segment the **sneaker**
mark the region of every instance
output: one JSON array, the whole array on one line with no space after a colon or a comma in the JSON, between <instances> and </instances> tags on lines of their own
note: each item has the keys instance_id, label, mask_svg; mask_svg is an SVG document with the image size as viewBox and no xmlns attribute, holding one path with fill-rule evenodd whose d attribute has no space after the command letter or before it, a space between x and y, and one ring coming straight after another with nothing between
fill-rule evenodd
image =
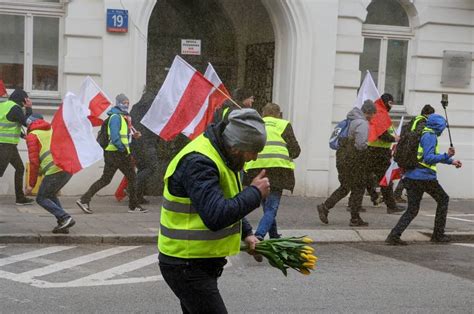
<instances>
[{"instance_id":1,"label":"sneaker","mask_svg":"<svg viewBox=\"0 0 474 314\"><path fill-rule=\"evenodd\" d=\"M328 214L329 210L328 209L324 203L317 205L317 209L319 216L320 220L325 224L328 224Z\"/></svg>"},{"instance_id":2,"label":"sneaker","mask_svg":"<svg viewBox=\"0 0 474 314\"><path fill-rule=\"evenodd\" d=\"M378 193L378 195L377 199L372 201L374 207L380 207L380 203L381 204L384 202L383 197L381 193Z\"/></svg>"},{"instance_id":3,"label":"sneaker","mask_svg":"<svg viewBox=\"0 0 474 314\"><path fill-rule=\"evenodd\" d=\"M400 196L397 196L394 198L396 203L407 203L407 199L406 201L404 198Z\"/></svg>"},{"instance_id":4,"label":"sneaker","mask_svg":"<svg viewBox=\"0 0 474 314\"><path fill-rule=\"evenodd\" d=\"M408 245L408 243L407 242L400 239L400 237L390 235L386 238L385 242L389 245L397 246L401 246Z\"/></svg>"},{"instance_id":5,"label":"sneaker","mask_svg":"<svg viewBox=\"0 0 474 314\"><path fill-rule=\"evenodd\" d=\"M145 209L138 205L134 208L132 209L131 207L128 211L128 213L144 213L148 212L148 209Z\"/></svg>"},{"instance_id":6,"label":"sneaker","mask_svg":"<svg viewBox=\"0 0 474 314\"><path fill-rule=\"evenodd\" d=\"M362 218L358 217L360 218L351 219L350 222L349 226L356 227L366 227L370 224L369 223L362 220Z\"/></svg>"},{"instance_id":7,"label":"sneaker","mask_svg":"<svg viewBox=\"0 0 474 314\"><path fill-rule=\"evenodd\" d=\"M407 209L404 207L396 205L394 208L388 208L387 206L387 213L390 214L403 212Z\"/></svg>"},{"instance_id":8,"label":"sneaker","mask_svg":"<svg viewBox=\"0 0 474 314\"><path fill-rule=\"evenodd\" d=\"M25 198L22 198L18 200L16 200L16 205L22 206L27 205L31 205L35 202L34 201L33 199L24 197Z\"/></svg>"},{"instance_id":9,"label":"sneaker","mask_svg":"<svg viewBox=\"0 0 474 314\"><path fill-rule=\"evenodd\" d=\"M88 214L92 214L93 212L91 208L90 210L89 203L84 203L79 199L80 200L76 200L76 204L86 213Z\"/></svg>"},{"instance_id":10,"label":"sneaker","mask_svg":"<svg viewBox=\"0 0 474 314\"><path fill-rule=\"evenodd\" d=\"M52 232L55 233L65 233L67 232L63 232L76 224L73 218L72 217L68 217L58 222L58 225L54 228Z\"/></svg>"},{"instance_id":11,"label":"sneaker","mask_svg":"<svg viewBox=\"0 0 474 314\"><path fill-rule=\"evenodd\" d=\"M436 235L434 235L432 236L430 241L432 242L439 243L447 243L451 242L451 237L447 235L443 234L441 235L434 236Z\"/></svg>"},{"instance_id":12,"label":"sneaker","mask_svg":"<svg viewBox=\"0 0 474 314\"><path fill-rule=\"evenodd\" d=\"M257 235L254 236L260 241L263 241L264 239L264 237Z\"/></svg>"},{"instance_id":13,"label":"sneaker","mask_svg":"<svg viewBox=\"0 0 474 314\"><path fill-rule=\"evenodd\" d=\"M269 235L269 238L272 239L280 239L282 236L283 235L278 233L275 235Z\"/></svg>"}]
</instances>

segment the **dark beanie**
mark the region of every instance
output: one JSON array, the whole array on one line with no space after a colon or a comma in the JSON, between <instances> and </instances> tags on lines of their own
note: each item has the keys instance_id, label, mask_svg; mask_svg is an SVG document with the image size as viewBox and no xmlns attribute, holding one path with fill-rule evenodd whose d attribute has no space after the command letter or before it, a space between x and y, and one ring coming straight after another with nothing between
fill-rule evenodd
<instances>
[{"instance_id":1,"label":"dark beanie","mask_svg":"<svg viewBox=\"0 0 474 314\"><path fill-rule=\"evenodd\" d=\"M238 102L241 102L248 98L255 95L253 93L249 88L242 87L244 88L238 88L233 91L232 96L233 99Z\"/></svg>"},{"instance_id":2,"label":"dark beanie","mask_svg":"<svg viewBox=\"0 0 474 314\"><path fill-rule=\"evenodd\" d=\"M9 100L13 101L18 104L18 105L23 106L23 102L24 102L27 97L28 99L28 94L22 89L18 89L15 89L11 95L10 94Z\"/></svg>"},{"instance_id":3,"label":"dark beanie","mask_svg":"<svg viewBox=\"0 0 474 314\"><path fill-rule=\"evenodd\" d=\"M421 115L426 115L424 116L429 115L435 113L435 110L431 105L427 104L422 108L421 113Z\"/></svg>"}]
</instances>

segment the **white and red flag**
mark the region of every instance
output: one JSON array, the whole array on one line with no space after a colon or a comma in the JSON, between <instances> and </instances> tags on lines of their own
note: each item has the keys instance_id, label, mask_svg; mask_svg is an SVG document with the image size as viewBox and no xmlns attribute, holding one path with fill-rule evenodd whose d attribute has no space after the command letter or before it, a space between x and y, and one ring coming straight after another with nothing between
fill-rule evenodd
<instances>
[{"instance_id":1,"label":"white and red flag","mask_svg":"<svg viewBox=\"0 0 474 314\"><path fill-rule=\"evenodd\" d=\"M229 93L220 79L217 73L211 64L209 63L204 76L206 78L214 85L197 115L191 122L182 132L185 135L191 139L193 139L205 131L206 127L212 122L215 110L221 107L225 100L230 98Z\"/></svg>"},{"instance_id":2,"label":"white and red flag","mask_svg":"<svg viewBox=\"0 0 474 314\"><path fill-rule=\"evenodd\" d=\"M379 183L380 186L387 186L394 180L400 179L402 174L400 168L393 158L394 157L392 157L390 165L381 181ZM400 136L403 123L404 119L404 117L402 117L399 125L396 131L396 135ZM392 155L396 147L396 143L392 148Z\"/></svg>"},{"instance_id":3,"label":"white and red flag","mask_svg":"<svg viewBox=\"0 0 474 314\"><path fill-rule=\"evenodd\" d=\"M90 112L88 116L93 126L100 126L107 117L107 113L108 109L112 106L112 103L107 96L91 77L87 76L80 88L79 92L78 97L81 103L86 105Z\"/></svg>"},{"instance_id":4,"label":"white and red flag","mask_svg":"<svg viewBox=\"0 0 474 314\"><path fill-rule=\"evenodd\" d=\"M91 122L88 117L90 108L86 106L79 97L72 93L68 92L64 98L63 103L55 114L52 121L52 130L51 151L55 164L67 172L73 174L95 163L103 158L103 150L96 140Z\"/></svg>"},{"instance_id":5,"label":"white and red flag","mask_svg":"<svg viewBox=\"0 0 474 314\"><path fill-rule=\"evenodd\" d=\"M377 112L372 119L369 124L369 134L368 141L371 142L376 141L378 137L384 133L392 124L392 122L387 110L381 98L381 96L375 84L369 71L367 71L366 75L360 87L354 106L355 107L361 108L365 100L372 100L376 107Z\"/></svg>"},{"instance_id":6,"label":"white and red flag","mask_svg":"<svg viewBox=\"0 0 474 314\"><path fill-rule=\"evenodd\" d=\"M0 80L0 97L8 97L8 94L4 84L3 80Z\"/></svg>"},{"instance_id":7,"label":"white and red flag","mask_svg":"<svg viewBox=\"0 0 474 314\"><path fill-rule=\"evenodd\" d=\"M179 56L176 56L164 82L150 108L141 121L142 124L166 141L171 140L180 133L195 119L214 87L212 83Z\"/></svg>"}]
</instances>

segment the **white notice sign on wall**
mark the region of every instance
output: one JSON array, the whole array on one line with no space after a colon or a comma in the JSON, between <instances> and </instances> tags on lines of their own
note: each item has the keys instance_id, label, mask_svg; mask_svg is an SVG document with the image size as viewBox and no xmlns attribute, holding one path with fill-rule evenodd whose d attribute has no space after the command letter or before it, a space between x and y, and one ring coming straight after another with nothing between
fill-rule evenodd
<instances>
[{"instance_id":1,"label":"white notice sign on wall","mask_svg":"<svg viewBox=\"0 0 474 314\"><path fill-rule=\"evenodd\" d=\"M193 39L182 39L181 42L181 54L184 55L201 55L201 40Z\"/></svg>"}]
</instances>

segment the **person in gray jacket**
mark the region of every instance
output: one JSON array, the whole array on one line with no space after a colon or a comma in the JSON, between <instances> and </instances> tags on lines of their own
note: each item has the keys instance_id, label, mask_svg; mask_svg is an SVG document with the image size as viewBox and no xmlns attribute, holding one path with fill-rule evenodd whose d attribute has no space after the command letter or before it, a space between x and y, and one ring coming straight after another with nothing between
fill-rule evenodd
<instances>
[{"instance_id":1,"label":"person in gray jacket","mask_svg":"<svg viewBox=\"0 0 474 314\"><path fill-rule=\"evenodd\" d=\"M355 107L346 115L350 122L349 127L348 137L341 140L340 147L336 152L336 167L338 171L338 178L340 185L331 195L327 200L317 206L319 217L324 224L328 224L328 217L329 209L333 208L339 201L350 193L349 204L351 213L350 226L368 226L367 222L363 221L359 214L362 202L366 184L366 177L368 172L366 168L366 157L368 138L369 122L375 114L376 110L374 103L370 100L366 100L361 108Z\"/></svg>"}]
</instances>

